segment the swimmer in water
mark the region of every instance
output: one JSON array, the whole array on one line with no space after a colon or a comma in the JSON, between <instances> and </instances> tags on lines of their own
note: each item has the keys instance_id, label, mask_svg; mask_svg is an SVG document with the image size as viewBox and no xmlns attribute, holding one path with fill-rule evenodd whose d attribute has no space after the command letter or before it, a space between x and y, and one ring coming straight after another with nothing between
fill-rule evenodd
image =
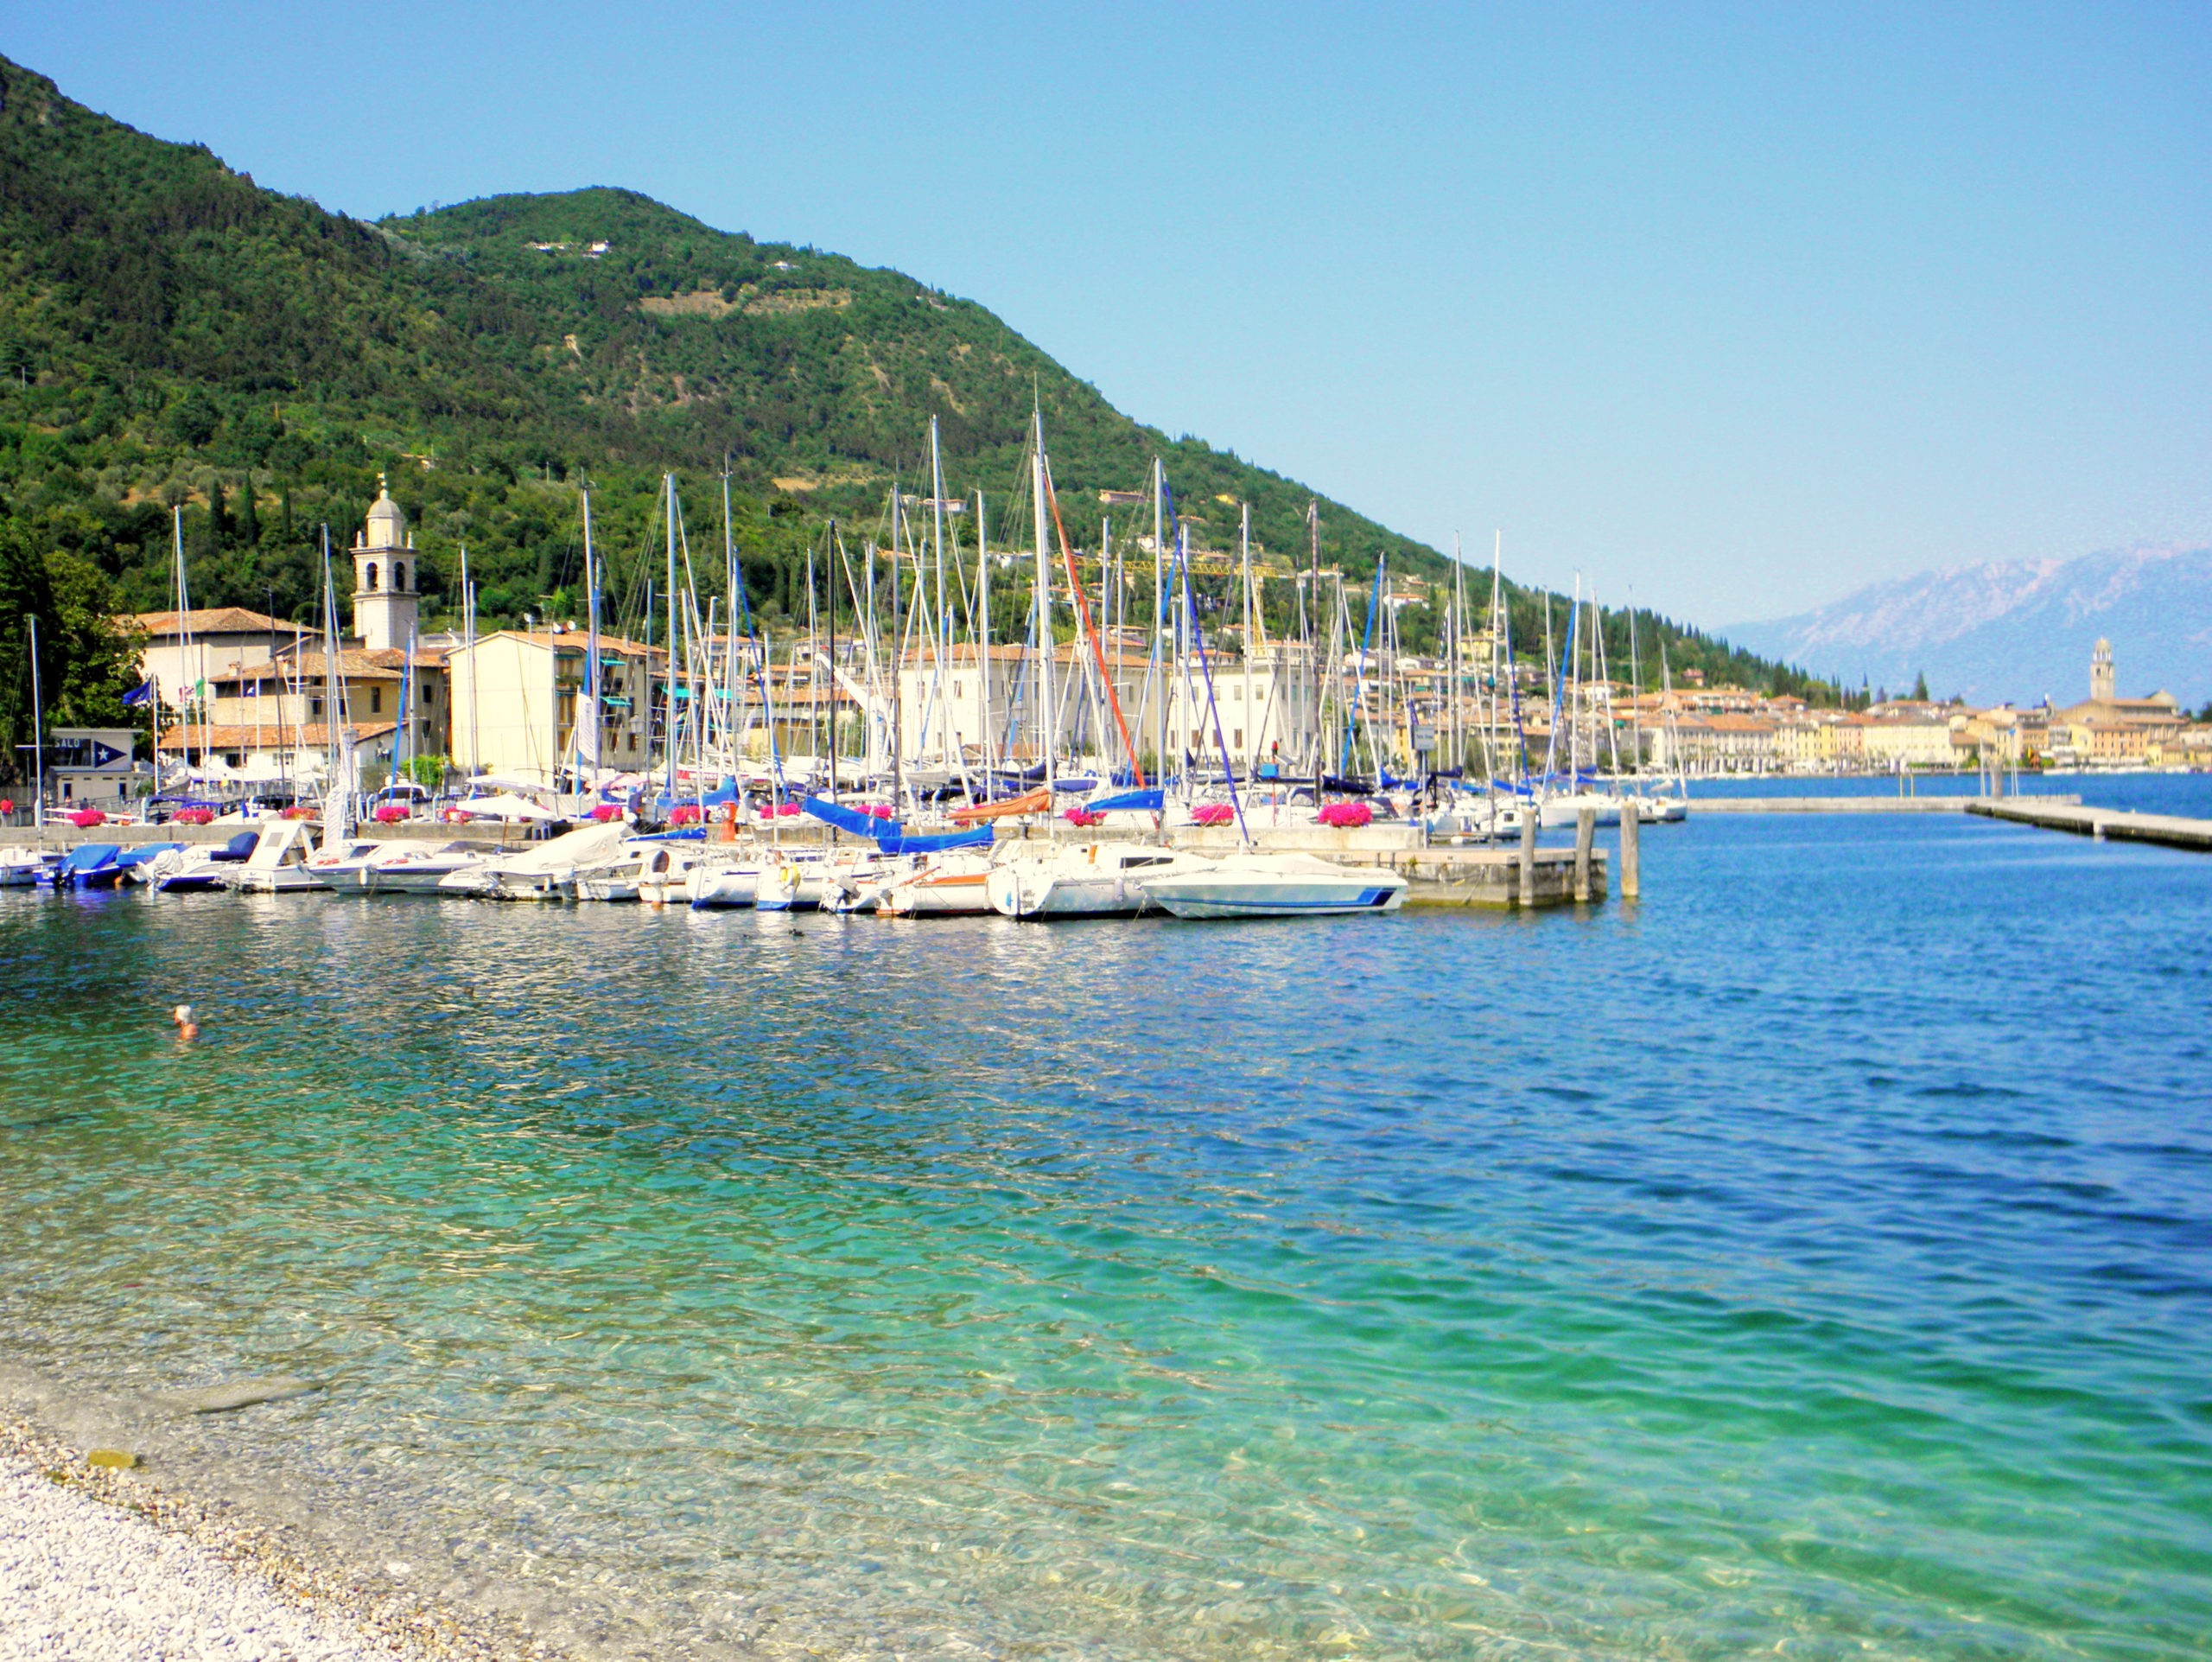
<instances>
[{"instance_id":1,"label":"swimmer in water","mask_svg":"<svg viewBox=\"0 0 2212 1662\"><path fill-rule=\"evenodd\" d=\"M180 1003L173 1011L173 1020L177 1028L180 1041L188 1042L196 1038L200 1031L199 1025L194 1021L192 1006Z\"/></svg>"}]
</instances>

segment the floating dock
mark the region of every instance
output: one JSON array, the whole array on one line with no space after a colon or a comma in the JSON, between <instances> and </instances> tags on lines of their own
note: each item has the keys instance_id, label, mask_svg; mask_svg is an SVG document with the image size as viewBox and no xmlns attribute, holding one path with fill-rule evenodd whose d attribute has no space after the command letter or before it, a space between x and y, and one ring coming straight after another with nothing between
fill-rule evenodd
<instances>
[{"instance_id":1,"label":"floating dock","mask_svg":"<svg viewBox=\"0 0 2212 1662\"><path fill-rule=\"evenodd\" d=\"M1974 800L1967 811L1983 817L2102 839L2132 841L2212 853L2212 820L2152 814L2069 804L2057 805L2043 799Z\"/></svg>"},{"instance_id":2,"label":"floating dock","mask_svg":"<svg viewBox=\"0 0 2212 1662\"><path fill-rule=\"evenodd\" d=\"M1833 813L1887 814L1979 812L1977 806L1991 799L1976 796L1958 794L1945 796L1790 796L1692 797L1688 812L1694 816L1714 814ZM2005 806L2024 800L2037 805L2069 806L2079 804L2079 795L2054 795L2003 799Z\"/></svg>"}]
</instances>

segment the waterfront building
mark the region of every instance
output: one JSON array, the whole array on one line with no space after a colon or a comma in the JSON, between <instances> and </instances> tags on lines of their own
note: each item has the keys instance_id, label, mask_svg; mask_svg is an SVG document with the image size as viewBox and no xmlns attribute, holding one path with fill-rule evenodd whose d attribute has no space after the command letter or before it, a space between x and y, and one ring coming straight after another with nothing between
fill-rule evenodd
<instances>
[{"instance_id":1,"label":"waterfront building","mask_svg":"<svg viewBox=\"0 0 2212 1662\"><path fill-rule=\"evenodd\" d=\"M667 656L664 650L606 634L599 639L601 683L595 698L584 697L588 636L572 624L526 630L502 630L446 649L445 678L453 762L462 774L490 773L551 786L562 774L578 768L644 773L656 763L656 737L665 725Z\"/></svg>"},{"instance_id":2,"label":"waterfront building","mask_svg":"<svg viewBox=\"0 0 2212 1662\"><path fill-rule=\"evenodd\" d=\"M2056 761L2109 765L2145 765L2161 761L2169 751L2188 753L2184 735L2189 724L2172 694L2161 691L2142 699L2117 697L2114 655L2108 640L2099 639L2092 650L2089 699L2052 712L2050 721L2050 756Z\"/></svg>"},{"instance_id":3,"label":"waterfront building","mask_svg":"<svg viewBox=\"0 0 2212 1662\"><path fill-rule=\"evenodd\" d=\"M404 513L380 480L379 493L353 543L353 634L341 640L334 662L327 657L319 631L238 608L143 614L130 621L145 634L140 672L156 681L162 710L177 712L157 734L160 758L178 759L216 780L305 784L321 778L331 753L349 742L362 768L361 782L374 788L401 762L448 753L445 648L417 640L416 558Z\"/></svg>"}]
</instances>

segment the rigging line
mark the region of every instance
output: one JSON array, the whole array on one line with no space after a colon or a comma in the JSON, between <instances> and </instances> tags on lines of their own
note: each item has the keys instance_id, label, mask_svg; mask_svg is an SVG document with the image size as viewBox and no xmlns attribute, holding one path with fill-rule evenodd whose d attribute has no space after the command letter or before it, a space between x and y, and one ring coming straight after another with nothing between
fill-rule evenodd
<instances>
[{"instance_id":1,"label":"rigging line","mask_svg":"<svg viewBox=\"0 0 2212 1662\"><path fill-rule=\"evenodd\" d=\"M1079 629L1091 646L1094 660L1121 739L1139 788L1147 785L1141 762L1115 688L1107 671L1103 651L1096 630L1091 627L1089 598L1082 584L1063 521L1047 458L1045 467L1046 494L1075 603Z\"/></svg>"}]
</instances>

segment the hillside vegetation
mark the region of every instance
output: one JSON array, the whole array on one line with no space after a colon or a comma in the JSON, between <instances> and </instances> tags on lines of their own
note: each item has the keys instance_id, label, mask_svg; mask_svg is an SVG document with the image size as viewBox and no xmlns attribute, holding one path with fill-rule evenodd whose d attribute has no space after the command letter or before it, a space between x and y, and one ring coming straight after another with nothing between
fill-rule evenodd
<instances>
[{"instance_id":1,"label":"hillside vegetation","mask_svg":"<svg viewBox=\"0 0 2212 1662\"><path fill-rule=\"evenodd\" d=\"M803 610L805 561L835 515L853 544L881 531L891 484L926 494L927 428L938 421L949 492L991 494L995 541L1025 534L1025 447L1033 402L1040 408L1071 536L1096 544L1098 490L1140 490L1160 455L1198 546L1230 547L1243 503L1262 547L1303 559L1309 490L1228 452L1137 424L979 305L831 254L723 232L632 192L603 188L487 200L369 225L259 188L200 146L159 141L70 101L47 79L0 58L0 723L12 748L29 694L22 614L54 609L41 662L63 719L117 720L124 656L96 649L86 619L168 603L172 509L181 509L194 600L311 619L318 604L318 527L346 542L384 472L417 531L427 613L451 610L463 546L486 622L574 610L581 569L576 484L588 474L618 612L642 593L662 472L678 472L695 554L717 564L723 469L749 598L772 620ZM1437 552L1324 499L1321 557L1358 582L1387 554L1394 570L1433 580L1449 568ZM1673 665L1770 687L1798 678L1695 632L1640 618L1649 661L1663 637ZM1514 591L1518 639L1541 640L1541 595ZM1409 644L1433 638L1434 615L1416 605L1401 618ZM1610 617L1618 664L1627 665L1625 617Z\"/></svg>"}]
</instances>

